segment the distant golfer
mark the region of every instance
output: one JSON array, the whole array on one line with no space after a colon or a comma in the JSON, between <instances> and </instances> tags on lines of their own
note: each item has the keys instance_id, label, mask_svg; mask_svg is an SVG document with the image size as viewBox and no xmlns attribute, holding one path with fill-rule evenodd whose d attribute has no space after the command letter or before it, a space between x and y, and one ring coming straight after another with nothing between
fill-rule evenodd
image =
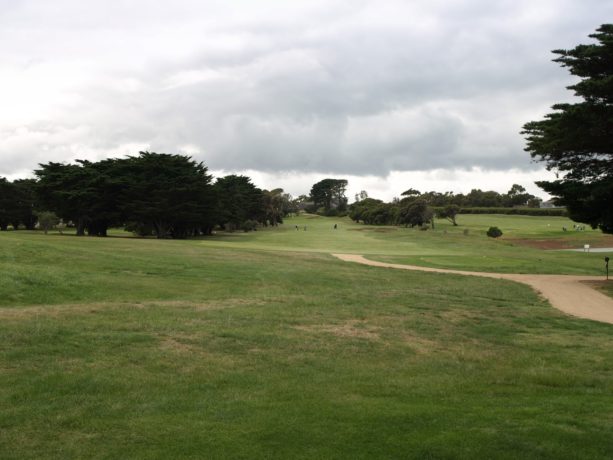
<instances>
[{"instance_id":1,"label":"distant golfer","mask_svg":"<svg viewBox=\"0 0 613 460\"><path fill-rule=\"evenodd\" d=\"M305 224L304 229L305 232L307 230L307 226Z\"/></svg>"},{"instance_id":2,"label":"distant golfer","mask_svg":"<svg viewBox=\"0 0 613 460\"><path fill-rule=\"evenodd\" d=\"M337 227L337 224L334 224L334 228L336 231Z\"/></svg>"}]
</instances>

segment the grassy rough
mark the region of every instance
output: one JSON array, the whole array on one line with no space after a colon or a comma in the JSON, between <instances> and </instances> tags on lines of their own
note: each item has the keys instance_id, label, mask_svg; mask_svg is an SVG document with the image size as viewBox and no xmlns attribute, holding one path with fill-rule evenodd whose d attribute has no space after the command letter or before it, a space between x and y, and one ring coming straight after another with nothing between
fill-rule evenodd
<instances>
[{"instance_id":1,"label":"grassy rough","mask_svg":"<svg viewBox=\"0 0 613 460\"><path fill-rule=\"evenodd\" d=\"M388 229L362 229L344 222L336 233L331 219L307 219L308 231L296 231L291 222L282 230L220 236L202 241L162 241L127 238L94 239L12 232L0 235L0 458L430 458L610 458L613 454L613 384L611 326L569 317L550 307L525 286L501 280L390 270L343 263L323 252L364 248L386 254L444 250L434 233ZM571 254L575 261L572 270L582 270L581 254Z\"/></svg>"}]
</instances>

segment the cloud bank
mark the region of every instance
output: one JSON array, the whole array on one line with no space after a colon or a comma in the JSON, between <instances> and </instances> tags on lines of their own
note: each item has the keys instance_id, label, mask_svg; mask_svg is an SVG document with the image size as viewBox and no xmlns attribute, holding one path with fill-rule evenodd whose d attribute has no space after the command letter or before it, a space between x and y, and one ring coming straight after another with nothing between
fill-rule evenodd
<instances>
[{"instance_id":1,"label":"cloud bank","mask_svg":"<svg viewBox=\"0 0 613 460\"><path fill-rule=\"evenodd\" d=\"M142 0L95 2L30 0L8 2L0 9L0 175L23 175L41 162L135 154L140 150L191 154L214 170L259 172L265 177L320 174L350 175L356 177L389 177L402 172L431 171L522 171L529 175L541 166L531 163L519 132L524 122L542 117L553 103L573 99L565 87L573 82L567 71L550 62L552 48L570 48L587 41L587 35L613 15L613 3L601 0L487 1L291 1L182 1L161 3Z\"/></svg>"}]
</instances>

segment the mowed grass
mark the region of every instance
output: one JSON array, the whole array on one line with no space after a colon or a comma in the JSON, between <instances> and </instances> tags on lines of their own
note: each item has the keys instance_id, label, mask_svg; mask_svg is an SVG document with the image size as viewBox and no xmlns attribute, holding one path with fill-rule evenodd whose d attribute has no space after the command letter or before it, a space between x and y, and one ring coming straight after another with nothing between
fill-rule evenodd
<instances>
[{"instance_id":1,"label":"mowed grass","mask_svg":"<svg viewBox=\"0 0 613 460\"><path fill-rule=\"evenodd\" d=\"M610 458L613 454L613 349L610 344L613 326L569 317L550 307L525 286L498 280L382 269L341 262L325 251L391 254L396 247L407 256L412 251L433 251L439 246L438 233L388 229L364 229L344 221L335 233L332 219L301 219L281 229L187 241L163 241L129 238L83 238L15 232L0 235L0 458L571 458ZM574 270L581 270L582 254L570 254ZM292 226L308 220L307 232Z\"/></svg>"},{"instance_id":2,"label":"mowed grass","mask_svg":"<svg viewBox=\"0 0 613 460\"><path fill-rule=\"evenodd\" d=\"M525 245L526 241L555 241L568 247L581 248L585 245L613 247L613 238L589 227L584 231L573 231L573 222L566 218L498 215L462 215L458 217L459 226L455 227L445 220L436 220L435 230L422 231L417 229L389 226L371 226L355 223L346 218L337 219L309 215L287 220L286 224L278 228L249 233L225 233L203 240L202 244L210 247L245 248L277 251L281 250L330 253L339 252L362 254L372 259L389 262L465 270L512 273L534 273L604 275L604 255L613 256L613 251L606 253L583 253L537 249ZM491 226L497 226L503 230L504 236L498 239L488 238L485 231ZM339 227L334 230L335 222ZM564 232L563 227L571 230Z\"/></svg>"}]
</instances>

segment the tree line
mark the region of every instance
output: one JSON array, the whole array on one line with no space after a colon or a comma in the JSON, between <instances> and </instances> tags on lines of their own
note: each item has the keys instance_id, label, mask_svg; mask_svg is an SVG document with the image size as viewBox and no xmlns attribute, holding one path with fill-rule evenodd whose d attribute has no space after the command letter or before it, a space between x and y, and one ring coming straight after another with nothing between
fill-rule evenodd
<instances>
[{"instance_id":1,"label":"tree line","mask_svg":"<svg viewBox=\"0 0 613 460\"><path fill-rule=\"evenodd\" d=\"M411 188L402 193L401 197L387 203L377 199L369 198L366 191L356 195L356 202L350 205L348 209L348 215L353 221L374 225L403 225L413 227L417 226L434 225L433 217L448 219L453 225L457 225L456 216L462 211L469 209L515 209L519 207L536 208L540 207L540 199L526 192L525 188L514 183L510 190L504 194L493 191L483 191L479 189L473 189L469 194L455 194L451 192L440 193L432 191L423 193Z\"/></svg>"},{"instance_id":2,"label":"tree line","mask_svg":"<svg viewBox=\"0 0 613 460\"><path fill-rule=\"evenodd\" d=\"M122 227L143 236L152 235L162 238L181 238L210 234L216 226L229 230L254 230L257 225L278 225L291 212L296 211L292 197L281 189L263 190L256 187L248 176L230 175L213 180L206 166L182 155L140 152L138 156L108 159L96 162L79 160L72 164L54 163L41 164L35 172L36 179L17 180L10 182L0 177L0 229L5 230L10 226L33 229L41 212L52 212L65 222L75 225L77 235L106 236L110 227Z\"/></svg>"},{"instance_id":3,"label":"tree line","mask_svg":"<svg viewBox=\"0 0 613 460\"><path fill-rule=\"evenodd\" d=\"M206 166L182 155L140 152L138 156L107 159L95 162L80 159L71 164L48 162L34 171L36 178L10 181L0 178L0 229L5 231L8 227L34 229L37 222L45 230L59 220L74 225L77 235L106 236L110 227L121 227L138 235L162 238L183 238L209 234L215 229L252 231L258 226L277 226L288 215L301 209L330 216L349 215L353 220L373 224L426 225L435 215L449 219L455 224L455 218L461 207L518 206L538 206L539 200L519 185L513 185L507 194L475 189L466 195L434 192L421 193L413 188L403 192L402 198L388 203L370 198L365 190L356 195L356 202L349 206L346 195L347 180L327 178L313 184L309 196L303 195L295 199L282 189L266 190L258 189L247 176L230 175L213 180Z\"/></svg>"}]
</instances>

